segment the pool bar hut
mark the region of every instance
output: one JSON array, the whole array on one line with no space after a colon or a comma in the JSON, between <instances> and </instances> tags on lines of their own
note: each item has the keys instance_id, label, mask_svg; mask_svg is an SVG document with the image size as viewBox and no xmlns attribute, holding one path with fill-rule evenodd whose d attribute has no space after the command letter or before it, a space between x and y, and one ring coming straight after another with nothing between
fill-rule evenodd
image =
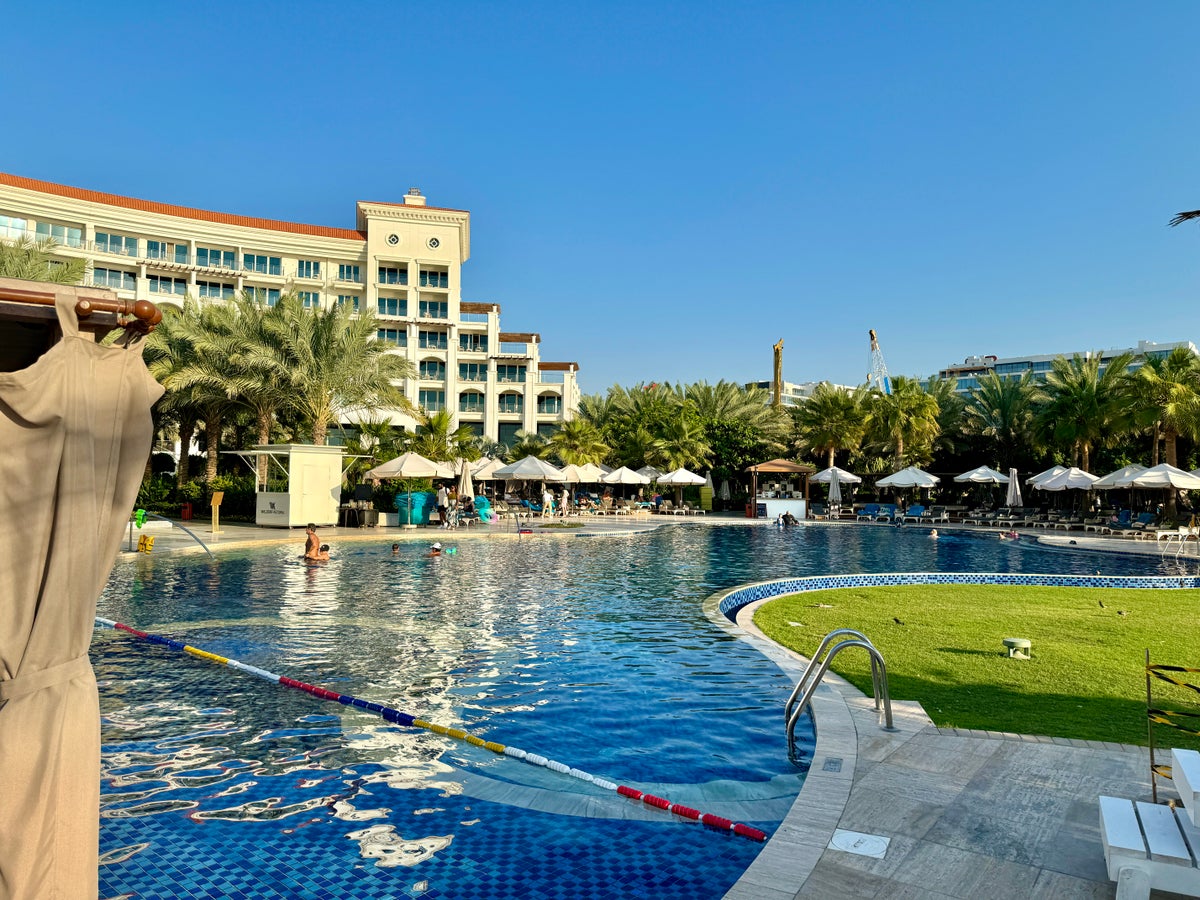
<instances>
[{"instance_id":1,"label":"pool bar hut","mask_svg":"<svg viewBox=\"0 0 1200 900\"><path fill-rule=\"evenodd\" d=\"M255 508L255 524L268 527L298 527L313 523L320 525L337 525L343 470L344 447L294 444L260 445L252 449L227 452L238 455L254 469L258 480Z\"/></svg>"},{"instance_id":2,"label":"pool bar hut","mask_svg":"<svg viewBox=\"0 0 1200 900\"><path fill-rule=\"evenodd\" d=\"M751 502L747 504L746 516L750 518L764 518L773 519L789 511L797 519L807 518L809 489L808 476L816 471L814 466L782 459L775 459L770 461L750 466L745 470L752 474Z\"/></svg>"}]
</instances>

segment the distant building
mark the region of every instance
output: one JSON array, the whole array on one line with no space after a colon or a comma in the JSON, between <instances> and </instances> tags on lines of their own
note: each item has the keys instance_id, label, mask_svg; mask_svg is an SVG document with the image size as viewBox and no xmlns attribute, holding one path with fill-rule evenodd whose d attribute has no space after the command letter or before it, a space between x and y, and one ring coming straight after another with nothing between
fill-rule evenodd
<instances>
[{"instance_id":1,"label":"distant building","mask_svg":"<svg viewBox=\"0 0 1200 900\"><path fill-rule=\"evenodd\" d=\"M1045 381L1046 375L1051 369L1053 360L1061 356L1068 358L1078 355L1086 359L1099 355L1102 369L1107 365L1107 361L1126 353L1134 354L1134 360L1130 367L1131 372L1142 366L1147 358L1160 358L1169 355L1175 348L1185 348L1195 355L1199 351L1191 341L1160 343L1149 341L1139 341L1135 347L1082 352L1078 351L1020 357L999 358L995 356L968 356L962 364L952 364L939 371L938 378L955 380L955 393L966 393L978 386L980 376L992 371L1003 377L1019 377L1026 371L1032 372L1036 381Z\"/></svg>"},{"instance_id":2,"label":"distant building","mask_svg":"<svg viewBox=\"0 0 1200 900\"><path fill-rule=\"evenodd\" d=\"M416 374L403 385L406 397L429 413L448 408L456 426L467 425L478 434L509 444L517 430L549 434L578 410L577 363L542 361L539 333L501 331L498 304L462 301L460 271L470 254L470 212L429 206L418 189L411 189L400 202L357 202L355 228L310 225L189 208L82 189L0 173L0 240L55 238L60 256L87 259L86 283L115 290L122 298L179 304L186 294L205 302L224 302L247 290L270 306L289 288L297 291L307 307L328 307L335 304L376 311L379 319L378 337L411 361ZM391 421L410 428L416 423L396 409Z\"/></svg>"},{"instance_id":3,"label":"distant building","mask_svg":"<svg viewBox=\"0 0 1200 900\"><path fill-rule=\"evenodd\" d=\"M816 388L821 382L790 383L785 381L783 385L781 400L783 406L788 407L797 406L810 397ZM769 405L773 400L773 386L771 381L758 381L744 384L745 389L758 388L767 392ZM841 385L832 385L847 391L853 391L854 388Z\"/></svg>"}]
</instances>

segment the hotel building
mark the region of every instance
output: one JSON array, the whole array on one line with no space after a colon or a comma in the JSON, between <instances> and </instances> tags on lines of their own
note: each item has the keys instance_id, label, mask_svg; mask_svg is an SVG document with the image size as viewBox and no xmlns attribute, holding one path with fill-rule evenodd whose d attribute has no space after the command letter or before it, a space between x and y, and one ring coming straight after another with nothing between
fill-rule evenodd
<instances>
[{"instance_id":1,"label":"hotel building","mask_svg":"<svg viewBox=\"0 0 1200 900\"><path fill-rule=\"evenodd\" d=\"M509 444L518 430L548 435L578 410L577 362L542 361L538 333L501 331L499 304L462 301L460 271L470 255L470 215L468 211L429 206L418 189L411 189L401 202L357 202L355 228L326 227L208 211L114 195L0 173L0 240L53 238L59 245L57 255L87 259L86 284L109 288L123 298L179 304L185 295L220 303L246 290L270 306L288 289L296 290L307 307L327 307L336 303L377 312L379 336L411 361L416 375L404 383L405 396L428 412L450 409L456 426L466 424L478 434ZM400 411L390 411L392 421L411 430L416 423Z\"/></svg>"},{"instance_id":2,"label":"hotel building","mask_svg":"<svg viewBox=\"0 0 1200 900\"><path fill-rule=\"evenodd\" d=\"M1131 371L1141 367L1146 359L1167 357L1175 348L1187 348L1193 355L1197 354L1197 347L1190 341L1160 343L1149 341L1139 341L1135 347L1094 351L1081 351L1020 357L999 358L995 356L977 356L967 357L963 364L951 365L939 371L937 378L955 380L955 393L965 394L979 386L979 377L991 371L1002 377L1019 377L1025 372L1032 372L1035 381L1043 382L1052 367L1052 361L1061 356L1071 359L1075 354L1087 359L1099 356L1101 371L1106 366L1108 361L1126 353L1132 354L1134 358L1130 366Z\"/></svg>"}]
</instances>

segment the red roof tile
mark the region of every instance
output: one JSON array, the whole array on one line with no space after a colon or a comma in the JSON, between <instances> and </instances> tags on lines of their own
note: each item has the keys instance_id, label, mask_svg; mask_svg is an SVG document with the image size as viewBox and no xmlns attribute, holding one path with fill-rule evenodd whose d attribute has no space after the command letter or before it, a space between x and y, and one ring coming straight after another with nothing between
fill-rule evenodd
<instances>
[{"instance_id":1,"label":"red roof tile","mask_svg":"<svg viewBox=\"0 0 1200 900\"><path fill-rule=\"evenodd\" d=\"M292 233L361 241L366 239L365 233L355 230L288 222L216 212L144 200L68 186L4 173L0 173L0 184L73 199L153 213L224 224Z\"/></svg>"}]
</instances>

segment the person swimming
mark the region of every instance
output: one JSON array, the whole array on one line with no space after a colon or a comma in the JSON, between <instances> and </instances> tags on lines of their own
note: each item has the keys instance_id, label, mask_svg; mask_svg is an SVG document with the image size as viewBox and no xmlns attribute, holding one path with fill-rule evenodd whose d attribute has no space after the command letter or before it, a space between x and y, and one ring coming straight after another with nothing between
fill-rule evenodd
<instances>
[{"instance_id":1,"label":"person swimming","mask_svg":"<svg viewBox=\"0 0 1200 900\"><path fill-rule=\"evenodd\" d=\"M936 528L931 530L929 534L930 538L935 540L939 539L939 535Z\"/></svg>"}]
</instances>

